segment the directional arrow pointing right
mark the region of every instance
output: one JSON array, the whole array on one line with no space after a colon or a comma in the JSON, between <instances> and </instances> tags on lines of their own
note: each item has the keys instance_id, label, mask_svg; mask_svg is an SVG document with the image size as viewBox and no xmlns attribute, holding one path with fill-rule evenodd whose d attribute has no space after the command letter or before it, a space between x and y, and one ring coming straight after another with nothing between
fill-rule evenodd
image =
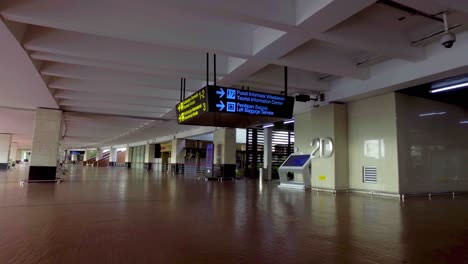
<instances>
[{"instance_id":1,"label":"directional arrow pointing right","mask_svg":"<svg viewBox=\"0 0 468 264\"><path fill-rule=\"evenodd\" d=\"M226 107L225 106L224 104L221 100L219 104L215 104L217 105L215 106L219 108L219 111L224 111L222 110Z\"/></svg>"},{"instance_id":2,"label":"directional arrow pointing right","mask_svg":"<svg viewBox=\"0 0 468 264\"><path fill-rule=\"evenodd\" d=\"M220 90L216 91L216 94L220 95L219 96L219 98L224 98L222 97L226 94L225 93L224 89L220 87Z\"/></svg>"}]
</instances>

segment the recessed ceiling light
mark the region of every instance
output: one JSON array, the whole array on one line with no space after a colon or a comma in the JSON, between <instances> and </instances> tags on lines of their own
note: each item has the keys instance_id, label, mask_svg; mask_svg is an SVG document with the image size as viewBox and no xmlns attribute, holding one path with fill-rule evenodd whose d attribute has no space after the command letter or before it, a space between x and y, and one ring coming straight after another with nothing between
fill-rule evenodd
<instances>
[{"instance_id":1,"label":"recessed ceiling light","mask_svg":"<svg viewBox=\"0 0 468 264\"><path fill-rule=\"evenodd\" d=\"M418 115L421 117L430 116L439 115L443 115L447 113L445 112L431 112L429 113L425 113Z\"/></svg>"}]
</instances>

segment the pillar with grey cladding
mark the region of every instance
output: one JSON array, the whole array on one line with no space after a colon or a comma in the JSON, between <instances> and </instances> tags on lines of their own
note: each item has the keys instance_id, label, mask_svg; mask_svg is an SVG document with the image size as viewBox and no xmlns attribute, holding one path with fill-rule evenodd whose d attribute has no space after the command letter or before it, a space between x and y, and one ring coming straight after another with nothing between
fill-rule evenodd
<instances>
[{"instance_id":1,"label":"pillar with grey cladding","mask_svg":"<svg viewBox=\"0 0 468 264\"><path fill-rule=\"evenodd\" d=\"M215 131L213 140L214 146L214 158L213 162L214 174L216 177L231 178L235 178L236 174L236 129L232 128L223 128Z\"/></svg>"},{"instance_id":2,"label":"pillar with grey cladding","mask_svg":"<svg viewBox=\"0 0 468 264\"><path fill-rule=\"evenodd\" d=\"M11 142L10 149L9 160L13 162L15 165L16 163L16 157L18 149L18 147L17 149L18 144L14 142Z\"/></svg>"},{"instance_id":3,"label":"pillar with grey cladding","mask_svg":"<svg viewBox=\"0 0 468 264\"><path fill-rule=\"evenodd\" d=\"M172 148L171 154L170 167L170 171L175 174L184 173L185 169L185 156L186 152L185 149L186 141L183 139L173 139L172 142L171 148Z\"/></svg>"},{"instance_id":4,"label":"pillar with grey cladding","mask_svg":"<svg viewBox=\"0 0 468 264\"><path fill-rule=\"evenodd\" d=\"M15 163L20 163L22 160L23 151L26 151L23 149L17 149L16 156L15 154L15 159L13 159L17 162Z\"/></svg>"},{"instance_id":5,"label":"pillar with grey cladding","mask_svg":"<svg viewBox=\"0 0 468 264\"><path fill-rule=\"evenodd\" d=\"M273 133L272 128L265 128L264 131L264 146L263 167L263 179L267 180L271 180L272 178L272 131Z\"/></svg>"},{"instance_id":6,"label":"pillar with grey cladding","mask_svg":"<svg viewBox=\"0 0 468 264\"><path fill-rule=\"evenodd\" d=\"M28 179L31 181L38 181L56 180L56 172L58 161L59 142L61 138L62 124L62 110L44 109L38 109L36 113L31 158L31 162Z\"/></svg>"},{"instance_id":7,"label":"pillar with grey cladding","mask_svg":"<svg viewBox=\"0 0 468 264\"><path fill-rule=\"evenodd\" d=\"M133 147L127 146L127 148L125 154L125 160L126 166L127 168L131 168L132 158L133 151Z\"/></svg>"},{"instance_id":8,"label":"pillar with grey cladding","mask_svg":"<svg viewBox=\"0 0 468 264\"><path fill-rule=\"evenodd\" d=\"M112 148L110 149L109 162L109 166L112 167L116 166L117 160L117 150L116 148Z\"/></svg>"},{"instance_id":9,"label":"pillar with grey cladding","mask_svg":"<svg viewBox=\"0 0 468 264\"><path fill-rule=\"evenodd\" d=\"M96 150L96 161L101 160L103 157L103 149L99 148Z\"/></svg>"},{"instance_id":10,"label":"pillar with grey cladding","mask_svg":"<svg viewBox=\"0 0 468 264\"><path fill-rule=\"evenodd\" d=\"M151 170L152 168L152 164L155 158L155 144L153 144L147 143L145 147L144 166L145 169L147 170Z\"/></svg>"},{"instance_id":11,"label":"pillar with grey cladding","mask_svg":"<svg viewBox=\"0 0 468 264\"><path fill-rule=\"evenodd\" d=\"M12 138L11 134L0 134L0 171L3 171L8 169L8 165L10 153L11 139Z\"/></svg>"}]
</instances>

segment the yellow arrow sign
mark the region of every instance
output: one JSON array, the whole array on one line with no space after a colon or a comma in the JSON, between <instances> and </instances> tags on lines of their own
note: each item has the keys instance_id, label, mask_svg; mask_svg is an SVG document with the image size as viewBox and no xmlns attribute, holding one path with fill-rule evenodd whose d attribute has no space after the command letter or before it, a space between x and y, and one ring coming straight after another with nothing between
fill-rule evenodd
<instances>
[{"instance_id":1,"label":"yellow arrow sign","mask_svg":"<svg viewBox=\"0 0 468 264\"><path fill-rule=\"evenodd\" d=\"M185 120L184 113L181 113L179 116L179 122L183 122Z\"/></svg>"}]
</instances>

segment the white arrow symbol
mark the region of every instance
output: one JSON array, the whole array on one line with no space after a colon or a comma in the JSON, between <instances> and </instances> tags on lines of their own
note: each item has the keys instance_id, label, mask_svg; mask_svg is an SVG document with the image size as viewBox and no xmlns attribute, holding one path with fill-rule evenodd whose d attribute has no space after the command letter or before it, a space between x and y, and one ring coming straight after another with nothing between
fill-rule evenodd
<instances>
[{"instance_id":1,"label":"white arrow symbol","mask_svg":"<svg viewBox=\"0 0 468 264\"><path fill-rule=\"evenodd\" d=\"M225 95L224 89L220 87L220 90L216 91L216 94L218 94L220 99L221 98Z\"/></svg>"},{"instance_id":2,"label":"white arrow symbol","mask_svg":"<svg viewBox=\"0 0 468 264\"><path fill-rule=\"evenodd\" d=\"M219 104L215 104L217 105L215 106L219 108L219 111L224 111L222 110L226 107L225 106L224 104L221 100Z\"/></svg>"}]
</instances>

